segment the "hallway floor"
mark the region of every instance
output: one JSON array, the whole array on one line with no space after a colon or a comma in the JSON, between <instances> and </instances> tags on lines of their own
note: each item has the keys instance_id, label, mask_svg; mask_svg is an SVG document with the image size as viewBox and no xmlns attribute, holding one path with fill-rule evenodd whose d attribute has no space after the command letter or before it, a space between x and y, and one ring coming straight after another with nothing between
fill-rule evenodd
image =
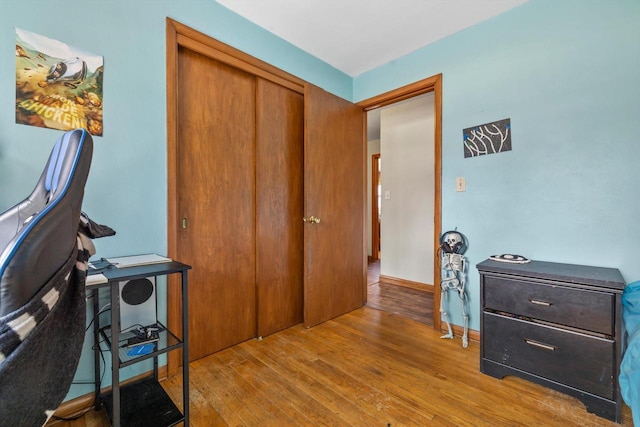
<instances>
[{"instance_id":1,"label":"hallway floor","mask_svg":"<svg viewBox=\"0 0 640 427\"><path fill-rule=\"evenodd\" d=\"M380 260L369 261L367 274L368 294L367 302L366 306L400 316L409 318L433 327L433 293L427 290L422 290L384 282L380 280Z\"/></svg>"}]
</instances>

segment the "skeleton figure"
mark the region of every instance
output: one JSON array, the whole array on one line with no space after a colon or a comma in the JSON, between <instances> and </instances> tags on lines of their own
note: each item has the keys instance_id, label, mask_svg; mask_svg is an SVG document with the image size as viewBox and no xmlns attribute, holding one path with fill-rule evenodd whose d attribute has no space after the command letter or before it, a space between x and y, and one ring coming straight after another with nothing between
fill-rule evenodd
<instances>
[{"instance_id":1,"label":"skeleton figure","mask_svg":"<svg viewBox=\"0 0 640 427\"><path fill-rule=\"evenodd\" d=\"M466 296L465 292L466 274L466 258L462 255L466 250L466 244L464 236L460 233L456 231L450 231L443 234L441 238L441 263L443 271L441 285L441 291L440 312L444 319L447 325L448 333L440 337L454 339L447 312L444 309L444 302L447 297L449 289L456 290L462 303L462 308L464 327L464 333L462 339L462 345L465 349L468 345L468 316L466 308Z\"/></svg>"}]
</instances>

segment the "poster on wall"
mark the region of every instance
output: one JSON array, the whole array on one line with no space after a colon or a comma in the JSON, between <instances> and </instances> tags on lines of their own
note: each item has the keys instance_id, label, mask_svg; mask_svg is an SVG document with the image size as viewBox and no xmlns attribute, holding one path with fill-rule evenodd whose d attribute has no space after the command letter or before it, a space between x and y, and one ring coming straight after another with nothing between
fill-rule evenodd
<instances>
[{"instance_id":1,"label":"poster on wall","mask_svg":"<svg viewBox=\"0 0 640 427\"><path fill-rule=\"evenodd\" d=\"M464 157L474 157L482 155L504 152L512 150L511 141L511 129L510 118L507 118L489 123L468 128L463 129Z\"/></svg>"},{"instance_id":2,"label":"poster on wall","mask_svg":"<svg viewBox=\"0 0 640 427\"><path fill-rule=\"evenodd\" d=\"M102 136L103 132L103 57L88 52L84 50L38 34L16 28L16 123L21 124L61 130L83 128L96 136Z\"/></svg>"}]
</instances>

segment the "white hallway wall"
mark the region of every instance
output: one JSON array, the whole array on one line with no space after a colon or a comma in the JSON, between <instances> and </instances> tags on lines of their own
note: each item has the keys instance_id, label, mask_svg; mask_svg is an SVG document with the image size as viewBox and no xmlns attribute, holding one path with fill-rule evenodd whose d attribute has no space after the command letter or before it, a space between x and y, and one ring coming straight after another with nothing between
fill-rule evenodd
<instances>
[{"instance_id":1,"label":"white hallway wall","mask_svg":"<svg viewBox=\"0 0 640 427\"><path fill-rule=\"evenodd\" d=\"M434 94L429 93L385 108L381 112L381 135L380 146L382 161L382 182L381 275L433 285L434 277L433 263L434 209ZM390 198L386 199L385 194L388 190Z\"/></svg>"}]
</instances>

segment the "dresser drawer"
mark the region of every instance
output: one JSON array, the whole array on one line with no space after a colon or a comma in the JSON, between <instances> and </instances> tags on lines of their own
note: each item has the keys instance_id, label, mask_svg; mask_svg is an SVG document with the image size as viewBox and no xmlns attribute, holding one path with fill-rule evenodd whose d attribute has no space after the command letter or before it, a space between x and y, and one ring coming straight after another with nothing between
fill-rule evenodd
<instances>
[{"instance_id":1,"label":"dresser drawer","mask_svg":"<svg viewBox=\"0 0 640 427\"><path fill-rule=\"evenodd\" d=\"M482 352L485 359L518 369L609 399L614 399L614 382L612 368L614 364L614 341L582 334L490 313L483 313L484 329L482 340Z\"/></svg>"},{"instance_id":2,"label":"dresser drawer","mask_svg":"<svg viewBox=\"0 0 640 427\"><path fill-rule=\"evenodd\" d=\"M615 300L613 294L527 281L489 275L485 275L483 280L484 308L516 314L523 316L569 326L580 329L614 336L614 306Z\"/></svg>"}]
</instances>

